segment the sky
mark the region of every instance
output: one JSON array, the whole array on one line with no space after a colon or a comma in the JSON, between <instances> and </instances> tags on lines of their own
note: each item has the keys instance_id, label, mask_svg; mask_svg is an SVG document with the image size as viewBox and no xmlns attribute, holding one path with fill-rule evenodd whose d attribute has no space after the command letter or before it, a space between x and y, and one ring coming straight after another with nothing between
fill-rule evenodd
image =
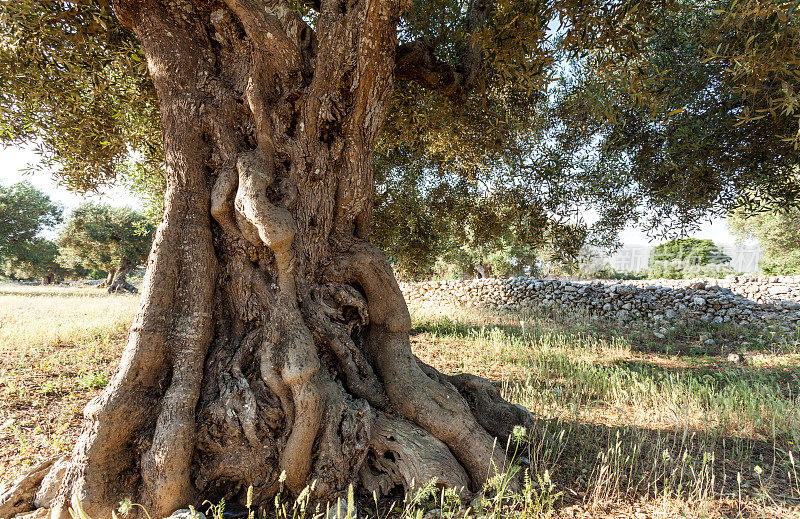
<instances>
[{"instance_id":1,"label":"sky","mask_svg":"<svg viewBox=\"0 0 800 519\"><path fill-rule=\"evenodd\" d=\"M136 209L141 209L142 205L140 200L121 187L105 188L100 195L83 195L74 193L59 185L53 177L43 172L37 172L33 174L27 174L23 171L39 161L36 153L29 149L9 147L5 148L0 147L0 184L6 187L21 181L28 181L37 188L49 195L52 200L61 204L65 209L70 210L86 200L107 203L114 206L126 206Z\"/></svg>"},{"instance_id":2,"label":"sky","mask_svg":"<svg viewBox=\"0 0 800 519\"><path fill-rule=\"evenodd\" d=\"M25 180L49 195L51 199L63 205L66 210L70 210L85 200L107 203L114 206L126 206L136 209L142 209L141 201L122 187L106 188L101 194L86 196L74 193L60 185L49 175L44 172L38 172L34 174L23 174L24 170L39 160L37 154L30 149L8 147L0 149L0 185L7 186ZM729 232L725 219L714 219L701 225L699 230L689 236L697 238L711 239L718 245L733 245L737 239ZM636 247L654 245L661 241L651 241L643 230L633 227L626 227L621 234L621 240L624 246Z\"/></svg>"},{"instance_id":3,"label":"sky","mask_svg":"<svg viewBox=\"0 0 800 519\"><path fill-rule=\"evenodd\" d=\"M697 231L689 235L688 237L703 239L710 239L720 246L736 244L737 237L731 234L724 218L716 218L709 221L703 222ZM664 240L651 241L643 230L628 226L623 231L620 235L620 239L624 246L635 246L654 245L663 242Z\"/></svg>"}]
</instances>

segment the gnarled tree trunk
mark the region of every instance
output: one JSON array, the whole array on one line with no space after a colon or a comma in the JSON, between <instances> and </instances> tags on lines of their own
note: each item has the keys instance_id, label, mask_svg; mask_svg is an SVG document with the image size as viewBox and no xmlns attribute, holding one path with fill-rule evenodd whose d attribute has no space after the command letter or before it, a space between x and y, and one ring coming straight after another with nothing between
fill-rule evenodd
<instances>
[{"instance_id":1,"label":"gnarled tree trunk","mask_svg":"<svg viewBox=\"0 0 800 519\"><path fill-rule=\"evenodd\" d=\"M477 274L476 278L488 278L492 276L492 268L490 264L486 264L482 262L477 262L475 268Z\"/></svg>"},{"instance_id":2,"label":"gnarled tree trunk","mask_svg":"<svg viewBox=\"0 0 800 519\"><path fill-rule=\"evenodd\" d=\"M117 271L117 269L113 267L111 267L108 272L106 279L101 283L98 286L98 288L107 288L111 286L112 284Z\"/></svg>"},{"instance_id":3,"label":"gnarled tree trunk","mask_svg":"<svg viewBox=\"0 0 800 519\"><path fill-rule=\"evenodd\" d=\"M109 271L109 277L111 280L108 284L108 293L114 293L127 292L136 293L137 289L127 281L127 276L133 269L132 262L127 258L123 258L118 269L113 269L113 274Z\"/></svg>"},{"instance_id":4,"label":"gnarled tree trunk","mask_svg":"<svg viewBox=\"0 0 800 519\"><path fill-rule=\"evenodd\" d=\"M67 508L78 499L91 517L106 518L123 497L144 505L155 518L204 499L237 499L252 484L257 504L277 493L283 472L287 489L295 494L313 481L315 499L334 498L352 482L382 492L436 476L441 483L477 490L487 478L505 467L504 440L513 425L530 419L525 411L504 402L491 384L478 378L444 376L415 359L409 344L410 315L386 257L368 242L373 191L372 152L388 107L394 74L399 0L323 0L314 30L283 2L256 0L213 2L117 1L115 13L141 40L160 102L167 176L166 210L149 258L140 307L120 367L105 391L87 407L85 428L53 505L53 517L68 517Z\"/></svg>"}]
</instances>

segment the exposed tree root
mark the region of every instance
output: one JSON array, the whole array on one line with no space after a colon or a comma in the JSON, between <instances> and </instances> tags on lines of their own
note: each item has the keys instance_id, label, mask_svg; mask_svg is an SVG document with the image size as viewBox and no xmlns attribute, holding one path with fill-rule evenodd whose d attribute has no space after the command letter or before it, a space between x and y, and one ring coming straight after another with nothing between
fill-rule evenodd
<instances>
[{"instance_id":1,"label":"exposed tree root","mask_svg":"<svg viewBox=\"0 0 800 519\"><path fill-rule=\"evenodd\" d=\"M54 457L37 464L33 467L0 493L0 519L7 519L19 514L31 511L35 509L34 500L41 484L58 458Z\"/></svg>"},{"instance_id":2,"label":"exposed tree root","mask_svg":"<svg viewBox=\"0 0 800 519\"><path fill-rule=\"evenodd\" d=\"M291 263L284 265L285 282L270 286L263 273L251 263L247 246L239 238L232 240L221 258L225 304L215 311L221 318L212 346L204 362L196 345L171 359L172 382L160 382L162 394L151 442L127 443L128 469L123 464L117 484L101 486L107 492L120 492L104 501L115 503L127 495L120 483L139 485L140 491L132 496L164 514L202 499L241 499L248 485L253 485L256 503L270 498L281 488L279 476L285 474L285 488L296 494L313 481L315 499L334 499L355 480L367 491L384 494L400 487L407 491L436 477L438 486L458 489L464 498L479 490L487 478L506 469L505 442L516 424L531 428L533 421L525 409L505 402L493 384L472 375L445 376L412 355L408 338L410 318L384 256L367 243L354 243L347 254L331 262L310 298L298 297ZM86 484L93 481L86 472L68 475L63 488L71 489L70 495L84 502L98 498ZM123 393L121 386L88 408L88 418L115 411L105 399ZM186 407L186 395L201 395L196 415ZM92 429L80 445L98 446ZM147 415L139 412L132 423L146 423ZM167 460L183 460L185 468L166 464ZM88 467L79 457L70 470ZM201 381L204 387L186 387L185 381ZM121 379L128 385L139 379ZM173 489L168 496L160 488ZM129 358L122 363L131 370Z\"/></svg>"},{"instance_id":3,"label":"exposed tree root","mask_svg":"<svg viewBox=\"0 0 800 519\"><path fill-rule=\"evenodd\" d=\"M417 359L418 366L432 379L452 387L459 392L466 401L472 414L484 429L490 434L501 441L503 445L514 432L515 427L520 426L528 433L534 430L536 424L530 412L524 407L518 404L512 404L503 399L498 388L491 382L481 377L467 373L463 373L450 376L442 374L434 368Z\"/></svg>"},{"instance_id":4,"label":"exposed tree root","mask_svg":"<svg viewBox=\"0 0 800 519\"><path fill-rule=\"evenodd\" d=\"M337 281L358 283L365 292L371 321L366 333L366 349L368 358L376 367L393 407L406 418L416 423L447 445L469 474L473 488L478 488L489 478L507 469L504 448L479 425L465 401L452 385L441 383L425 374L412 354L409 341L410 317L402 295L385 256L374 247L365 243L353 244L348 253L334 260L327 273L328 277Z\"/></svg>"},{"instance_id":5,"label":"exposed tree root","mask_svg":"<svg viewBox=\"0 0 800 519\"><path fill-rule=\"evenodd\" d=\"M370 454L360 471L361 484L369 492L378 495L386 495L396 487L410 491L435 479L438 487L456 489L466 501L472 495L469 491L469 477L464 469L453 456L446 445L420 428L403 419L380 414L373 425Z\"/></svg>"},{"instance_id":6,"label":"exposed tree root","mask_svg":"<svg viewBox=\"0 0 800 519\"><path fill-rule=\"evenodd\" d=\"M112 283L117 270L116 268L110 268L107 275L106 279L104 281L97 285L97 288L104 288L106 289L111 286Z\"/></svg>"},{"instance_id":7,"label":"exposed tree root","mask_svg":"<svg viewBox=\"0 0 800 519\"><path fill-rule=\"evenodd\" d=\"M133 269L129 260L123 259L121 267L117 270L113 268L113 278L111 271L106 281L108 293L137 293L138 291L134 286L127 281L127 277ZM109 277L112 280L109 282Z\"/></svg>"},{"instance_id":8,"label":"exposed tree root","mask_svg":"<svg viewBox=\"0 0 800 519\"><path fill-rule=\"evenodd\" d=\"M50 468L47 474L40 484L33 503L36 508L49 508L52 502L57 496L66 472L69 466L69 460L68 456L61 456Z\"/></svg>"},{"instance_id":9,"label":"exposed tree root","mask_svg":"<svg viewBox=\"0 0 800 519\"><path fill-rule=\"evenodd\" d=\"M138 293L138 289L130 283L126 282L124 283L116 283L108 288L108 293L127 293L134 294Z\"/></svg>"},{"instance_id":10,"label":"exposed tree root","mask_svg":"<svg viewBox=\"0 0 800 519\"><path fill-rule=\"evenodd\" d=\"M196 345L171 358L172 382L159 381L154 394L155 431L146 433L152 441L114 445L116 454L90 458L92 463L116 461L119 475L115 485L87 486L95 480L86 472L87 458L74 458L63 488L70 489L70 499L97 502L96 487L108 492L104 502L116 503L126 495L126 485L139 485L140 491L132 496L164 514L203 498L240 499L250 483L257 503L265 501L280 489L279 475L285 474L285 486L295 495L313 480L316 499L332 499L356 479L366 491L384 494L399 486L407 491L435 477L438 485L458 489L466 499L489 477L506 468L505 442L515 425L532 426L530 415L523 408L504 402L494 384L472 375L445 376L412 355L408 338L410 320L382 255L368 244L354 244L346 258L334 260L324 274L324 280L300 309L290 266L284 271L291 278L271 289L261 272L250 263L246 246L234 241L223 261L229 281L225 286L226 315L238 311L240 319L223 319L231 328L217 328L216 337L231 337L215 344L204 361ZM96 421L99 413L116 413L112 403L125 405L123 386L89 406L87 417ZM15 489L15 513L33 508L33 495L47 471L45 466L23 491ZM125 375L135 358L126 358L115 383L135 384L145 374ZM201 394L200 386L186 387L185 380L205 385L196 415L186 407L186 395ZM93 428L79 443L79 449L102 445ZM146 424L148 413L141 408L131 417L134 424ZM184 460L184 469L165 460ZM94 517L103 517L101 508L93 507ZM95 465L108 472L109 465ZM160 488L173 489L168 496ZM247 321L256 326L241 327Z\"/></svg>"}]
</instances>

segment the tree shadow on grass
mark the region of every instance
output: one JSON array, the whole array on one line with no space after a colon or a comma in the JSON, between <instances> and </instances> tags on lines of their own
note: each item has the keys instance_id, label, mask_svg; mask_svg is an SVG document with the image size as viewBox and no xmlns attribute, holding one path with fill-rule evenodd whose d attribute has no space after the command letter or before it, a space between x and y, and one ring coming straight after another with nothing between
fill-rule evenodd
<instances>
[{"instance_id":1,"label":"tree shadow on grass","mask_svg":"<svg viewBox=\"0 0 800 519\"><path fill-rule=\"evenodd\" d=\"M800 393L800 369L794 366L761 366L745 364L737 364L719 359L710 359L703 363L693 363L677 366L664 365L652 359L617 359L613 364L646 378L659 379L663 380L671 375L690 374L702 380L713 387L715 391L722 391L729 387L745 385L764 385L777 389L786 398L797 398Z\"/></svg>"},{"instance_id":2,"label":"tree shadow on grass","mask_svg":"<svg viewBox=\"0 0 800 519\"><path fill-rule=\"evenodd\" d=\"M0 288L0 296L12 296L26 298L42 297L49 298L57 297L66 298L108 298L109 294L103 289L95 289L77 292L65 287L63 292L59 292L59 289L50 289L39 291L24 292L5 289Z\"/></svg>"},{"instance_id":3,"label":"tree shadow on grass","mask_svg":"<svg viewBox=\"0 0 800 519\"><path fill-rule=\"evenodd\" d=\"M780 434L777 440L735 436L714 430L686 427L660 428L637 425L610 426L586 421L585 414L564 418L537 417L537 428L521 455L531 460L532 473L542 475L546 469L556 484L554 491L563 493L556 507L562 508L581 503L613 500L632 502L646 497L652 499L666 497L697 504L709 500L725 506L736 516L761 515L767 505L777 505L784 508L800 505L800 485L793 474L800 469L792 464L788 451L792 446ZM680 385L697 381L712 394L722 394L728 389L739 391L758 385L774 388L790 400L796 397L800 381L797 370L791 368L743 366L716 359L700 362L694 356L644 359L610 359L608 363L593 365L571 359L560 353L552 356L542 355L530 367L535 378L506 380L504 386L531 389L535 392L558 391L563 395L587 392L583 400L566 397L567 402L601 405L610 389L592 386L592 375L602 379L616 372L623 372L622 380L632 384L637 380L654 380L658 389L660 380ZM476 324L442 318L419 323L412 333L462 339L487 338L494 334L523 338L528 332L513 324ZM585 381L571 379L593 370Z\"/></svg>"},{"instance_id":4,"label":"tree shadow on grass","mask_svg":"<svg viewBox=\"0 0 800 519\"><path fill-rule=\"evenodd\" d=\"M537 417L537 430L530 435L523 454L531 461L530 469L533 474L549 473L562 497L557 503L556 509L582 502L628 502L663 498L684 500L689 504L706 500L736 500L740 508L750 508L772 504L787 508L800 505L800 485L792 474L794 468L787 452L769 441L723 436L692 429L656 429L634 426L613 427L574 419Z\"/></svg>"}]
</instances>

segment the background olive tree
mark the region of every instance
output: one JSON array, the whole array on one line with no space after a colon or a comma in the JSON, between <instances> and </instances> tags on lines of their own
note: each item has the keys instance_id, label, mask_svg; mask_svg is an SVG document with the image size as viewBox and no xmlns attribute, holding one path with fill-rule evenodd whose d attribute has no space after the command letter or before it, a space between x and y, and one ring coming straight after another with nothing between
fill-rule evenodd
<instances>
[{"instance_id":1,"label":"background olive tree","mask_svg":"<svg viewBox=\"0 0 800 519\"><path fill-rule=\"evenodd\" d=\"M763 250L763 256L759 263L760 270L765 274L772 275L800 275L800 211L796 208L764 210L755 214L750 214L738 209L728 220L731 230L742 239L749 239L756 238Z\"/></svg>"},{"instance_id":2,"label":"background olive tree","mask_svg":"<svg viewBox=\"0 0 800 519\"><path fill-rule=\"evenodd\" d=\"M61 250L59 262L67 268L82 267L86 269L106 272L107 276L103 285L109 292L132 291L137 290L127 282L127 275L145 261L152 243L154 227L145 217L128 208L116 208L108 205L88 202L80 205L70 213L59 235L57 243Z\"/></svg>"},{"instance_id":3,"label":"background olive tree","mask_svg":"<svg viewBox=\"0 0 800 519\"><path fill-rule=\"evenodd\" d=\"M51 230L62 221L62 208L51 201L47 195L26 182L21 182L8 187L0 186L0 273L12 278L25 279L40 277L48 283L52 283L61 272L57 261L58 250L55 244L41 236L42 231Z\"/></svg>"},{"instance_id":4,"label":"background olive tree","mask_svg":"<svg viewBox=\"0 0 800 519\"><path fill-rule=\"evenodd\" d=\"M592 176L636 201L630 207L634 219L643 222L660 235L688 232L706 217L724 216L736 207L751 214L763 207L797 206L800 180L796 172L798 161L798 79L800 75L799 14L792 1L714 1L708 2L677 2L678 9L662 10L657 24L639 29L649 32L648 38L622 38L595 52L585 52L571 62L570 74L565 77L555 105L560 123L558 142L565 153L592 150L582 167Z\"/></svg>"},{"instance_id":5,"label":"background olive tree","mask_svg":"<svg viewBox=\"0 0 800 519\"><path fill-rule=\"evenodd\" d=\"M710 239L683 238L670 240L653 248L650 253L648 264L648 277L674 279L703 277L720 278L736 272L729 266L731 258L726 254Z\"/></svg>"}]
</instances>

